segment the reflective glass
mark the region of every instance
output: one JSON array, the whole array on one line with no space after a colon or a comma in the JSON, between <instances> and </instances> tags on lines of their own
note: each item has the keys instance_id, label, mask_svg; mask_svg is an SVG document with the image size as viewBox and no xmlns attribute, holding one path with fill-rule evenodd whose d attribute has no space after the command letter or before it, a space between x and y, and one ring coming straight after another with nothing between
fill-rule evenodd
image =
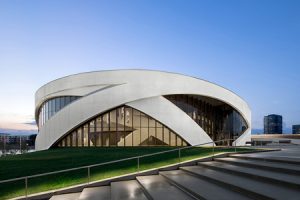
<instances>
[{"instance_id":1,"label":"reflective glass","mask_svg":"<svg viewBox=\"0 0 300 200\"><path fill-rule=\"evenodd\" d=\"M83 143L85 147L89 146L89 142L88 131L88 125L84 125L83 130Z\"/></svg>"},{"instance_id":2,"label":"reflective glass","mask_svg":"<svg viewBox=\"0 0 300 200\"><path fill-rule=\"evenodd\" d=\"M96 120L96 132L101 132L102 128L101 130L102 124L102 117L97 117Z\"/></svg>"},{"instance_id":3,"label":"reflective glass","mask_svg":"<svg viewBox=\"0 0 300 200\"><path fill-rule=\"evenodd\" d=\"M72 135L72 146L75 147L77 146L77 133L75 130Z\"/></svg>"},{"instance_id":4,"label":"reflective glass","mask_svg":"<svg viewBox=\"0 0 300 200\"><path fill-rule=\"evenodd\" d=\"M110 131L116 131L117 125L117 121L116 123L117 118L116 114L116 110L114 110L110 112Z\"/></svg>"},{"instance_id":5,"label":"reflective glass","mask_svg":"<svg viewBox=\"0 0 300 200\"><path fill-rule=\"evenodd\" d=\"M103 127L103 132L105 132L109 131L109 113L107 113L103 115L103 125L102 123Z\"/></svg>"},{"instance_id":6,"label":"reflective glass","mask_svg":"<svg viewBox=\"0 0 300 200\"><path fill-rule=\"evenodd\" d=\"M96 117L77 129L77 134L73 133L71 139L71 145L76 144L78 146L126 146L162 146L167 145L178 146L187 145L187 143L174 133L170 134L170 130L162 124L141 112L126 106L122 106L100 115ZM62 141L68 142L67 136ZM77 140L72 137L76 136Z\"/></svg>"},{"instance_id":7,"label":"reflective glass","mask_svg":"<svg viewBox=\"0 0 300 200\"><path fill-rule=\"evenodd\" d=\"M192 95L167 95L165 97L185 112L214 140L230 139L234 139L241 135L247 129L247 125L243 117L232 107L218 100L211 98L202 96Z\"/></svg>"},{"instance_id":8,"label":"reflective glass","mask_svg":"<svg viewBox=\"0 0 300 200\"><path fill-rule=\"evenodd\" d=\"M60 107L60 102L59 98L56 98L55 101L55 113L59 111Z\"/></svg>"},{"instance_id":9,"label":"reflective glass","mask_svg":"<svg viewBox=\"0 0 300 200\"><path fill-rule=\"evenodd\" d=\"M70 102L70 97L68 96L66 97L65 98L65 105L68 105Z\"/></svg>"},{"instance_id":10,"label":"reflective glass","mask_svg":"<svg viewBox=\"0 0 300 200\"><path fill-rule=\"evenodd\" d=\"M60 100L60 109L62 109L65 105L65 101L64 103L65 98L63 97L61 97Z\"/></svg>"},{"instance_id":11,"label":"reflective glass","mask_svg":"<svg viewBox=\"0 0 300 200\"><path fill-rule=\"evenodd\" d=\"M81 126L78 130L77 128L77 135L78 139L77 142L78 140L78 145L76 146L80 147L83 146L83 139L82 134L82 130Z\"/></svg>"}]
</instances>

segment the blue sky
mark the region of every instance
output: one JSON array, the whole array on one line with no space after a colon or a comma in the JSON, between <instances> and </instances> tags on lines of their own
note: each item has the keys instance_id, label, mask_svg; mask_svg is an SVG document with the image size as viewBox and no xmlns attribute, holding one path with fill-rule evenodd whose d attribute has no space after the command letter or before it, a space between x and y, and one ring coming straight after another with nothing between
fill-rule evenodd
<instances>
[{"instance_id":1,"label":"blue sky","mask_svg":"<svg viewBox=\"0 0 300 200\"><path fill-rule=\"evenodd\" d=\"M0 67L1 71L0 86L1 95L0 102L0 128L27 129L35 128L27 123L33 120L34 104L34 93L42 85L54 79L74 73L96 70L131 68L153 69L177 72L202 78L219 84L237 93L248 102L252 110L252 124L254 129L261 129L264 115L274 113L283 115L284 126L290 128L292 124L300 124L300 79L300 1L284 0L280 1L272 0L214 0L210 1L194 0L160 0L78 1L72 0L28 1L1 0L0 5Z\"/></svg>"}]
</instances>

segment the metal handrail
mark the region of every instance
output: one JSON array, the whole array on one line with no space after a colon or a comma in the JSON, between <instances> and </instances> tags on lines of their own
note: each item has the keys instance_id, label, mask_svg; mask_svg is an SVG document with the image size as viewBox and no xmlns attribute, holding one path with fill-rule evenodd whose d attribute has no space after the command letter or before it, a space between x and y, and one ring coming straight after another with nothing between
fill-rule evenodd
<instances>
[{"instance_id":1,"label":"metal handrail","mask_svg":"<svg viewBox=\"0 0 300 200\"><path fill-rule=\"evenodd\" d=\"M116 163L131 160L137 159L138 171L139 173L140 169L140 159L146 157L163 154L166 153L177 151L179 152L179 164L181 157L181 153L180 155L181 150L188 149L209 144L213 144L213 156L214 158L214 153L215 143L226 141L232 141L236 139L224 139L222 140L215 141L203 143L200 144L183 147L178 148L149 154L127 158L101 163L73 168L44 173L33 175L10 179L0 181L0 184L5 183L21 180L25 180L25 195L27 198L27 192L28 186L27 188L28 179L33 178L50 175L56 174L60 173L73 171L81 169L87 169L88 171L88 184L90 181L90 168L100 166ZM235 144L235 153L236 151L236 142Z\"/></svg>"}]
</instances>

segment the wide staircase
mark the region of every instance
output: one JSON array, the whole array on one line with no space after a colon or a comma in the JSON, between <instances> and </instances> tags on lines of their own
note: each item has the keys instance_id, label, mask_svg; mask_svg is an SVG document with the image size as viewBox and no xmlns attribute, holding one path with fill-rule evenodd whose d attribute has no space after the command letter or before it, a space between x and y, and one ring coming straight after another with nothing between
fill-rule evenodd
<instances>
[{"instance_id":1,"label":"wide staircase","mask_svg":"<svg viewBox=\"0 0 300 200\"><path fill-rule=\"evenodd\" d=\"M76 193L56 195L51 198L51 200L109 200L150 199L173 200L180 199L184 200L195 199L208 199L217 200L228 199L232 200L255 199L269 200L267 199L300 200L300 160L294 160L290 158L274 157L255 157L241 154L237 154L222 158L215 158L214 161L200 162L197 165L181 167L177 170L167 171L160 171L158 175L141 176L137 176L135 180L113 182L108 186L93 187L85 188L82 192Z\"/></svg>"}]
</instances>

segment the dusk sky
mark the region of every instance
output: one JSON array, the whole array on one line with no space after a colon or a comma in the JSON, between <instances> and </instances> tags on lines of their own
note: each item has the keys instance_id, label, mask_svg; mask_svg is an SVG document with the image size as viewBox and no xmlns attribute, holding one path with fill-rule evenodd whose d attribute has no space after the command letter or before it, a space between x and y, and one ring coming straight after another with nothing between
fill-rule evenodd
<instances>
[{"instance_id":1,"label":"dusk sky","mask_svg":"<svg viewBox=\"0 0 300 200\"><path fill-rule=\"evenodd\" d=\"M0 0L0 67L1 71L0 86L0 129L36 129L31 124L34 119L34 94L39 87L52 80L75 73L100 70L141 68L176 72L205 79L230 89L247 101L252 111L252 125L254 129L263 129L263 116L274 113L283 115L284 129L300 123L300 1L296 0L213 0L209 1L195 0L119 0L77 1L73 0L29 1Z\"/></svg>"}]
</instances>

